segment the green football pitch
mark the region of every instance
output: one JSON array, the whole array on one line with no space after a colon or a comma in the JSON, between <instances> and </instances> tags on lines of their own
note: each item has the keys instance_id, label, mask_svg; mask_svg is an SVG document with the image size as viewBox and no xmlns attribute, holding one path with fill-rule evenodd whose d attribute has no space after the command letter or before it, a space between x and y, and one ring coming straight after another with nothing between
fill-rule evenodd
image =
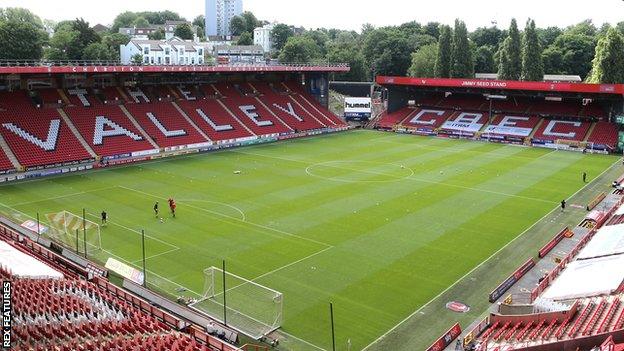
<instances>
[{"instance_id":1,"label":"green football pitch","mask_svg":"<svg viewBox=\"0 0 624 351\"><path fill-rule=\"evenodd\" d=\"M204 269L227 262L227 271L283 293L284 347L295 350L331 349L328 303L333 302L338 350L363 349L497 252L583 187L581 173L587 172L591 181L618 161L613 157L485 143L418 137L368 131L357 131L228 150L0 186L2 212L19 218L64 211L80 214L85 207L88 219L99 223L99 212L107 210L110 223L101 229L101 250L93 254L101 261L111 256L140 268L142 255L140 231L145 229L148 282L173 295L200 296L204 290ZM436 327L409 349L422 349L444 331ZM177 218L170 217L165 200L170 197L177 199ZM153 215L152 206L159 200L163 221Z\"/></svg>"}]
</instances>

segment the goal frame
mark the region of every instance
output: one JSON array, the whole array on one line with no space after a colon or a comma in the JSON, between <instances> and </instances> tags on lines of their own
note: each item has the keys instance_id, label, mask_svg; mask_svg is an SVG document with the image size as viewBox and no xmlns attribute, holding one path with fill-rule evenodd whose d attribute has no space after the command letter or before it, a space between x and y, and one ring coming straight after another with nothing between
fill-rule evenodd
<instances>
[{"instance_id":1,"label":"goal frame","mask_svg":"<svg viewBox=\"0 0 624 351\"><path fill-rule=\"evenodd\" d=\"M246 319L262 327L261 330L254 330L241 324L234 322L233 323L229 317L227 325L232 328L255 339L259 340L263 337L280 328L283 322L283 293L227 271L217 267L212 266L204 269L204 288L202 298L188 306L197 311L208 315L212 318L222 323L226 323L222 315L201 307L202 304L208 302L226 310L227 316L234 315L242 316ZM228 296L235 290L245 286L250 286L255 289L262 290L272 299L275 310L271 321L261 321L258 316L252 316L242 311L240 307L230 303ZM226 277L238 280L242 283L237 284L232 287L226 287L221 292L215 289L224 273ZM226 297L226 305L224 309L223 300L224 290Z\"/></svg>"},{"instance_id":2,"label":"goal frame","mask_svg":"<svg viewBox=\"0 0 624 351\"><path fill-rule=\"evenodd\" d=\"M89 220L82 216L78 215L66 210L63 210L58 212L46 214L45 217L47 218L50 229L47 236L51 239L58 242L64 246L74 250L80 251L85 246L87 246L87 254L102 250L101 235L101 226L96 222ZM87 232L95 230L95 242L93 243L88 240L85 241L84 233L86 228ZM58 235L54 235L55 231L59 232L72 239L71 245L69 242L65 241ZM62 215L62 225L60 225L55 220L60 215ZM71 226L69 219L73 218L76 219L75 224L77 225ZM74 239L78 244L78 248L73 245ZM76 231L80 232L78 236L75 235Z\"/></svg>"}]
</instances>

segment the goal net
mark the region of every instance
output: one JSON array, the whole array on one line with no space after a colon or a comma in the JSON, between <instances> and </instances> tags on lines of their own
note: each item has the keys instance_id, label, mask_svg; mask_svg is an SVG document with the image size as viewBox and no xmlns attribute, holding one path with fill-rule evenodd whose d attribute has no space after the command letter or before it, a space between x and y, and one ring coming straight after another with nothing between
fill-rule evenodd
<instances>
[{"instance_id":1,"label":"goal net","mask_svg":"<svg viewBox=\"0 0 624 351\"><path fill-rule=\"evenodd\" d=\"M257 339L262 337L281 327L283 316L283 294L277 291L236 275L215 267L211 267L204 270L205 285L203 297L191 306L217 320L223 322L227 321L227 325ZM224 310L224 294L226 307Z\"/></svg>"},{"instance_id":2,"label":"goal net","mask_svg":"<svg viewBox=\"0 0 624 351\"><path fill-rule=\"evenodd\" d=\"M67 211L61 211L61 212L45 214L50 228L45 234L51 239L79 253L84 253L86 248L87 255L98 251L102 248L101 243L100 226L96 223L80 216Z\"/></svg>"}]
</instances>

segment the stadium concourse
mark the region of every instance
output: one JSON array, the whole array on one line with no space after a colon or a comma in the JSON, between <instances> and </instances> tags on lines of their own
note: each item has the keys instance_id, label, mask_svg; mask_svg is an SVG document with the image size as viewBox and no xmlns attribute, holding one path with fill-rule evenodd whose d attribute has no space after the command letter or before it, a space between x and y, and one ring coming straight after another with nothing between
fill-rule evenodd
<instances>
[{"instance_id":1,"label":"stadium concourse","mask_svg":"<svg viewBox=\"0 0 624 351\"><path fill-rule=\"evenodd\" d=\"M144 160L172 153L204 151L248 143L282 139L347 129L347 125L318 101L327 96L327 72L348 70L347 66L296 66L292 67L259 65L258 67L212 67L209 72L206 67L182 68L172 73L172 67L50 67L52 75L40 73L42 67L0 67L0 154L0 173L10 174L0 180L10 180L28 177L58 173L59 169L74 170L78 165L81 170L127 162ZM83 74L78 78L74 75L71 82L64 74L79 71ZM270 80L254 72L272 74ZM138 79L134 74L135 70L143 73ZM28 90L20 89L28 85Z\"/></svg>"},{"instance_id":2,"label":"stadium concourse","mask_svg":"<svg viewBox=\"0 0 624 351\"><path fill-rule=\"evenodd\" d=\"M624 84L602 84L499 81L472 79L431 79L377 76L377 83L388 89L388 110L380 116L375 125L377 129L422 135L434 135L453 138L462 138L563 149L598 152L614 152L618 147L618 127L614 121L621 115L624 96Z\"/></svg>"}]
</instances>

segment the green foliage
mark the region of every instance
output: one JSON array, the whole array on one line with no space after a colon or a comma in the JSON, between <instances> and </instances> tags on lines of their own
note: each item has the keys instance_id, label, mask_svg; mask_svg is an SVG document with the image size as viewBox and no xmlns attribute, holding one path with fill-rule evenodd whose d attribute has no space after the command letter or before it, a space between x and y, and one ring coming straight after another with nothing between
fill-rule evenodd
<instances>
[{"instance_id":1,"label":"green foliage","mask_svg":"<svg viewBox=\"0 0 624 351\"><path fill-rule=\"evenodd\" d=\"M239 36L246 32L253 35L254 29L260 26L261 22L257 19L253 13L247 11L238 16L233 17L230 23L230 30L233 36Z\"/></svg>"},{"instance_id":2,"label":"green foliage","mask_svg":"<svg viewBox=\"0 0 624 351\"><path fill-rule=\"evenodd\" d=\"M380 28L368 33L364 41L363 52L368 66L372 67L372 73L375 75L406 75L411 63L411 57L405 53L412 53L412 47L407 36L402 32L395 28Z\"/></svg>"},{"instance_id":3,"label":"green foliage","mask_svg":"<svg viewBox=\"0 0 624 351\"><path fill-rule=\"evenodd\" d=\"M80 18L70 22L64 22L57 24L57 29L50 42L50 48L46 53L46 58L51 59L59 59L82 60L85 48L91 44L100 42L101 38L89 25L89 23Z\"/></svg>"},{"instance_id":4,"label":"green foliage","mask_svg":"<svg viewBox=\"0 0 624 351\"><path fill-rule=\"evenodd\" d=\"M273 49L280 52L290 37L294 36L293 32L289 26L280 23L280 24L275 25L271 33L271 37L273 44Z\"/></svg>"},{"instance_id":5,"label":"green foliage","mask_svg":"<svg viewBox=\"0 0 624 351\"><path fill-rule=\"evenodd\" d=\"M115 33L119 31L119 28L124 27L132 27L137 18L141 17L145 19L149 24L154 25L160 25L164 24L167 20L178 21L184 20L185 19L175 12L169 11L157 11L133 12L127 11L120 14L114 19L113 24L111 28L111 32Z\"/></svg>"},{"instance_id":6,"label":"green foliage","mask_svg":"<svg viewBox=\"0 0 624 351\"><path fill-rule=\"evenodd\" d=\"M493 50L491 46L486 45L480 47L476 49L475 56L475 72L484 73L496 73L496 67L494 58L494 54Z\"/></svg>"},{"instance_id":7,"label":"green foliage","mask_svg":"<svg viewBox=\"0 0 624 351\"><path fill-rule=\"evenodd\" d=\"M131 59L131 63L134 65L142 65L143 63L143 56L140 54L134 54Z\"/></svg>"},{"instance_id":8,"label":"green foliage","mask_svg":"<svg viewBox=\"0 0 624 351\"><path fill-rule=\"evenodd\" d=\"M513 18L511 23L507 39L503 42L502 49L504 52L504 60L501 52L501 60L498 74L500 79L511 80L518 80L521 78L522 68L521 39L516 20Z\"/></svg>"},{"instance_id":9,"label":"green foliage","mask_svg":"<svg viewBox=\"0 0 624 351\"><path fill-rule=\"evenodd\" d=\"M537 31L541 46L545 48L555 43L555 41L564 31L557 27L549 27L547 28L537 28L536 31Z\"/></svg>"},{"instance_id":10,"label":"green foliage","mask_svg":"<svg viewBox=\"0 0 624 351\"><path fill-rule=\"evenodd\" d=\"M500 43L504 38L503 31L495 27L478 27L474 32L470 33L470 38L472 42L474 42L477 47L481 47L487 45L491 47L498 47Z\"/></svg>"},{"instance_id":11,"label":"green foliage","mask_svg":"<svg viewBox=\"0 0 624 351\"><path fill-rule=\"evenodd\" d=\"M252 35L248 32L244 32L239 38L237 42L237 45L251 45L253 44L253 40Z\"/></svg>"},{"instance_id":12,"label":"green foliage","mask_svg":"<svg viewBox=\"0 0 624 351\"><path fill-rule=\"evenodd\" d=\"M451 31L450 27L446 26L442 26L441 28L438 45L437 56L435 63L434 72L435 77L444 78L450 78L451 66L451 60L452 42Z\"/></svg>"},{"instance_id":13,"label":"green foliage","mask_svg":"<svg viewBox=\"0 0 624 351\"><path fill-rule=\"evenodd\" d=\"M536 30L535 22L529 19L525 28L523 41L522 62L522 72L521 79L527 81L543 81L544 73L542 59L542 52Z\"/></svg>"},{"instance_id":14,"label":"green foliage","mask_svg":"<svg viewBox=\"0 0 624 351\"><path fill-rule=\"evenodd\" d=\"M346 41L341 41L339 38L350 35L347 33L340 33L336 39L335 43L330 44L327 55L327 61L334 63L348 63L350 66L350 72L342 74L336 74L334 78L335 80L344 81L367 81L368 73L365 64L365 59L357 46L353 41L348 42Z\"/></svg>"},{"instance_id":15,"label":"green foliage","mask_svg":"<svg viewBox=\"0 0 624 351\"><path fill-rule=\"evenodd\" d=\"M120 51L119 51L120 45L125 45L129 42L130 38L129 36L119 33L106 34L102 39L102 44L105 45L109 52L109 60L119 60Z\"/></svg>"},{"instance_id":16,"label":"green foliage","mask_svg":"<svg viewBox=\"0 0 624 351\"><path fill-rule=\"evenodd\" d=\"M564 70L563 57L563 52L557 46L551 45L542 52L542 59L544 67L544 72L551 74L563 74L567 72Z\"/></svg>"},{"instance_id":17,"label":"green foliage","mask_svg":"<svg viewBox=\"0 0 624 351\"><path fill-rule=\"evenodd\" d=\"M23 60L27 59L36 60L41 59L43 52L42 45L46 38L46 33L32 23L24 21L4 20L0 20L0 59L18 59Z\"/></svg>"},{"instance_id":18,"label":"green foliage","mask_svg":"<svg viewBox=\"0 0 624 351\"><path fill-rule=\"evenodd\" d=\"M330 39L326 31L322 30L311 30L306 32L305 31L304 36L309 38L315 41L315 42L320 49L323 56L325 56L327 52L327 50L326 46L328 42Z\"/></svg>"},{"instance_id":19,"label":"green foliage","mask_svg":"<svg viewBox=\"0 0 624 351\"><path fill-rule=\"evenodd\" d=\"M160 28L155 31L147 35L150 40L164 40L166 36L165 37L165 33L164 29Z\"/></svg>"},{"instance_id":20,"label":"green foliage","mask_svg":"<svg viewBox=\"0 0 624 351\"><path fill-rule=\"evenodd\" d=\"M579 75L584 79L589 73L591 69L591 64L595 54L595 38L590 36L566 32L557 38L553 45L561 51L562 55L562 72L566 74L574 74Z\"/></svg>"},{"instance_id":21,"label":"green foliage","mask_svg":"<svg viewBox=\"0 0 624 351\"><path fill-rule=\"evenodd\" d=\"M204 15L200 15L196 17L195 17L192 22L193 25L199 27L203 29L205 28L205 17Z\"/></svg>"},{"instance_id":22,"label":"green foliage","mask_svg":"<svg viewBox=\"0 0 624 351\"><path fill-rule=\"evenodd\" d=\"M284 46L279 56L279 61L286 63L308 63L320 58L321 56L320 49L314 40L303 36L294 36L289 38L287 42Z\"/></svg>"},{"instance_id":23,"label":"green foliage","mask_svg":"<svg viewBox=\"0 0 624 351\"><path fill-rule=\"evenodd\" d=\"M87 46L84 50L82 59L86 60L103 61L111 60L116 58L112 56L112 53L109 47L103 43L92 43Z\"/></svg>"},{"instance_id":24,"label":"green foliage","mask_svg":"<svg viewBox=\"0 0 624 351\"><path fill-rule=\"evenodd\" d=\"M412 63L408 71L408 74L413 77L434 77L434 69L437 56L438 48L436 44L430 44L420 48L418 51L412 54Z\"/></svg>"},{"instance_id":25,"label":"green foliage","mask_svg":"<svg viewBox=\"0 0 624 351\"><path fill-rule=\"evenodd\" d=\"M620 83L624 83L624 39L621 33L616 28L610 28L605 36L600 39L596 47L595 57L593 63L592 73L589 81L593 83L605 83L609 84Z\"/></svg>"},{"instance_id":26,"label":"green foliage","mask_svg":"<svg viewBox=\"0 0 624 351\"><path fill-rule=\"evenodd\" d=\"M466 26L464 22L456 19L453 35L453 44L451 54L451 77L456 78L466 78L474 76L474 60L468 38L468 34Z\"/></svg>"},{"instance_id":27,"label":"green foliage","mask_svg":"<svg viewBox=\"0 0 624 351\"><path fill-rule=\"evenodd\" d=\"M140 16L139 16L132 23L134 27L139 28L145 28L149 26L150 24L144 17Z\"/></svg>"},{"instance_id":28,"label":"green foliage","mask_svg":"<svg viewBox=\"0 0 624 351\"><path fill-rule=\"evenodd\" d=\"M0 8L0 22L11 22L18 23L16 22L26 23L30 24L38 29L43 29L43 23L41 19L37 15L33 14L30 10L23 8Z\"/></svg>"},{"instance_id":29,"label":"green foliage","mask_svg":"<svg viewBox=\"0 0 624 351\"><path fill-rule=\"evenodd\" d=\"M192 29L190 25L187 23L183 23L179 25L175 28L174 34L175 36L180 38L184 40L191 40L194 38L194 34Z\"/></svg>"}]
</instances>

